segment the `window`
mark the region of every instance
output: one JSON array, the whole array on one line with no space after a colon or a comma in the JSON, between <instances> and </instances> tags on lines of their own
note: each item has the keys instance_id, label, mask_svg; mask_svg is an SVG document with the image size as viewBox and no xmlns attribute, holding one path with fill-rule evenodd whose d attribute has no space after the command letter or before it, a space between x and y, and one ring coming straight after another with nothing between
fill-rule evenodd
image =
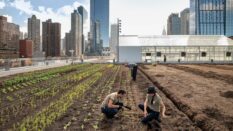
<instances>
[{"instance_id":1,"label":"window","mask_svg":"<svg viewBox=\"0 0 233 131\"><path fill-rule=\"evenodd\" d=\"M206 57L207 55L207 53L206 52L202 52L201 55L202 57Z\"/></svg>"},{"instance_id":2,"label":"window","mask_svg":"<svg viewBox=\"0 0 233 131\"><path fill-rule=\"evenodd\" d=\"M157 57L161 57L161 52L157 52L156 56L157 54Z\"/></svg>"},{"instance_id":3,"label":"window","mask_svg":"<svg viewBox=\"0 0 233 131\"><path fill-rule=\"evenodd\" d=\"M151 56L151 53L146 53L146 56Z\"/></svg>"},{"instance_id":4,"label":"window","mask_svg":"<svg viewBox=\"0 0 233 131\"><path fill-rule=\"evenodd\" d=\"M231 52L226 52L226 57L231 57Z\"/></svg>"},{"instance_id":5,"label":"window","mask_svg":"<svg viewBox=\"0 0 233 131\"><path fill-rule=\"evenodd\" d=\"M181 52L181 57L186 57L186 52Z\"/></svg>"}]
</instances>

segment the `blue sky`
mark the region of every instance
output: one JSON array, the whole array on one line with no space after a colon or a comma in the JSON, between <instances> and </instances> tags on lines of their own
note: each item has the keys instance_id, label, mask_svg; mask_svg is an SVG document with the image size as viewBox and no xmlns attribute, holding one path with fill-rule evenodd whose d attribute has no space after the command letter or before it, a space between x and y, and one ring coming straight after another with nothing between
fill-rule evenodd
<instances>
[{"instance_id":1,"label":"blue sky","mask_svg":"<svg viewBox=\"0 0 233 131\"><path fill-rule=\"evenodd\" d=\"M189 6L189 0L110 0L110 23L115 23L116 19L118 18L122 19L122 34L129 35L161 35L164 25L166 27L167 18L169 14L173 12L178 13ZM76 8L80 5L84 5L89 13L89 0L0 0L0 15L4 15L8 17L9 21L20 25L21 29L23 32L27 31L27 18L31 17L32 14L35 14L42 21L51 18L55 22L60 22L62 25L62 37L64 37L64 34L70 30L70 13ZM85 26L86 34L89 29L89 22L86 22Z\"/></svg>"}]
</instances>

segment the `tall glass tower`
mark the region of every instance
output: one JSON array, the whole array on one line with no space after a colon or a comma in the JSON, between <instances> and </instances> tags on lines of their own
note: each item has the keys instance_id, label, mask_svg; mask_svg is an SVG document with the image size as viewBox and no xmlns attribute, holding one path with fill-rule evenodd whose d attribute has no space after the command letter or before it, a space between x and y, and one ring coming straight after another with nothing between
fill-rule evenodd
<instances>
[{"instance_id":1,"label":"tall glass tower","mask_svg":"<svg viewBox=\"0 0 233 131\"><path fill-rule=\"evenodd\" d=\"M100 27L100 38L103 42L103 46L108 47L109 45L109 0L91 0L90 5L90 18L91 22L90 24L92 36L94 37L93 40L93 47L97 47L96 42L97 37L96 39L94 36L98 36L99 35L95 35L95 23L98 22Z\"/></svg>"},{"instance_id":2,"label":"tall glass tower","mask_svg":"<svg viewBox=\"0 0 233 131\"><path fill-rule=\"evenodd\" d=\"M191 34L202 35L220 35L233 36L233 0L190 0L190 30Z\"/></svg>"}]
</instances>

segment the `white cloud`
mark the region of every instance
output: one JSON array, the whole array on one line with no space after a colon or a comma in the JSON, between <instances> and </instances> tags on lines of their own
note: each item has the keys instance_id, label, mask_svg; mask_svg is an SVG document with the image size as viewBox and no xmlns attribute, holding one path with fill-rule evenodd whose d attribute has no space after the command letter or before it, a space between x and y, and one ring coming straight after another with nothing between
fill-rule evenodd
<instances>
[{"instance_id":1,"label":"white cloud","mask_svg":"<svg viewBox=\"0 0 233 131\"><path fill-rule=\"evenodd\" d=\"M27 32L27 26L20 26L20 32L24 32L23 33Z\"/></svg>"},{"instance_id":2,"label":"white cloud","mask_svg":"<svg viewBox=\"0 0 233 131\"><path fill-rule=\"evenodd\" d=\"M4 0L2 1L0 1L0 9L3 9L6 5Z\"/></svg>"},{"instance_id":3,"label":"white cloud","mask_svg":"<svg viewBox=\"0 0 233 131\"><path fill-rule=\"evenodd\" d=\"M6 17L7 17L7 21L11 23L13 22L13 17L8 15L2 15Z\"/></svg>"},{"instance_id":4,"label":"white cloud","mask_svg":"<svg viewBox=\"0 0 233 131\"><path fill-rule=\"evenodd\" d=\"M65 35L65 32L67 32L70 30L71 22L71 13L72 13L75 8L76 10L78 6L82 5L81 3L77 2L72 3L74 4L69 5L65 5L62 7L56 10L54 10L51 8L47 8L43 6L40 6L36 9L34 9L30 1L22 0L16 0L10 4L13 7L24 13L29 16L34 15L41 20L41 22L45 21L48 19L52 19L53 22L57 22L61 23L61 25L62 39ZM83 5L88 10L88 5ZM25 30L26 27L22 27L23 29L23 30L27 31L27 29ZM88 25L87 27L86 25L85 27L89 29ZM86 30L85 34L87 32ZM85 3L87 3L86 1Z\"/></svg>"}]
</instances>

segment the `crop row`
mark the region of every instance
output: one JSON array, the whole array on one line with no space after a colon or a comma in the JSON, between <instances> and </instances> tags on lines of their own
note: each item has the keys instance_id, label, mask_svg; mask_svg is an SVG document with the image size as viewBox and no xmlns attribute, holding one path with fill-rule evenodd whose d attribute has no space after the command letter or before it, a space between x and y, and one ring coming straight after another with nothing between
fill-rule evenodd
<instances>
[{"instance_id":1,"label":"crop row","mask_svg":"<svg viewBox=\"0 0 233 131\"><path fill-rule=\"evenodd\" d=\"M74 88L70 90L65 94L63 94L61 98L56 101L51 103L48 107L45 108L41 111L37 113L33 116L28 117L21 122L13 126L14 130L42 130L53 122L60 116L64 113L65 113L67 109L71 106L74 100L82 96L87 89L91 87L91 85L95 83L102 75L102 74L101 70L100 72L94 73L95 74L88 79L89 80L84 81L79 84Z\"/></svg>"},{"instance_id":2,"label":"crop row","mask_svg":"<svg viewBox=\"0 0 233 131\"><path fill-rule=\"evenodd\" d=\"M78 106L77 104L73 105L74 107L72 108L78 108L77 112L73 113L65 123L61 123L63 124L63 129L60 130L75 130L71 127L74 127L76 131L77 130L97 130L99 129L102 116L100 113L96 113L97 110L99 110L99 104L106 94L108 94L113 88L117 77L116 77L119 72L120 68L120 66L115 66L110 70L106 71L103 76L99 81L97 85L94 85L92 89L88 91L88 92L93 95L85 95L85 97L78 101L75 102L82 106ZM82 112L85 111L85 114L79 113Z\"/></svg>"},{"instance_id":3,"label":"crop row","mask_svg":"<svg viewBox=\"0 0 233 131\"><path fill-rule=\"evenodd\" d=\"M6 122L12 119L17 119L17 117L19 117L26 114L25 113L24 110L27 111L32 111L33 113L33 109L38 109L38 107L39 107L46 104L46 103L50 104L47 102L52 100L50 99L60 98L58 97L62 94L64 94L68 91L66 90L71 90L72 86L76 85L77 84L84 79L85 79L92 75L93 73L98 71L104 67L106 66L99 65L96 65L89 67L82 71L77 74L74 74L66 76L67 77L62 77L63 80L59 82L56 83L56 81L51 85L47 87L43 88L44 87L36 89L34 92L32 91L29 93L33 93L29 96L25 97L25 99L20 99L10 106L5 108L0 112L2 117L0 119L0 125L2 125L6 124Z\"/></svg>"},{"instance_id":4,"label":"crop row","mask_svg":"<svg viewBox=\"0 0 233 131\"><path fill-rule=\"evenodd\" d=\"M74 71L75 71L80 68L87 66L86 64L81 64L83 65L78 65L66 66L53 69L48 70L40 71L33 73L29 73L22 75L17 76L10 79L6 80L2 82L1 90L0 94L4 94L2 95L16 91L25 87L27 87L37 83L40 82L48 80L52 78L58 77L62 74L67 73Z\"/></svg>"}]
</instances>

